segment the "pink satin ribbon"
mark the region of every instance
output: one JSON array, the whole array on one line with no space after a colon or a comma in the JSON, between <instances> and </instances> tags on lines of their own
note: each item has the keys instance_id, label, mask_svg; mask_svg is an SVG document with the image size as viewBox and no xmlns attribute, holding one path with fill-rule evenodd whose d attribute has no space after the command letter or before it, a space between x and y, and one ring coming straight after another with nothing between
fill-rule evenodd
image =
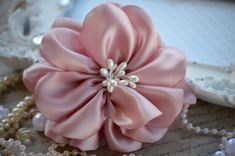
<instances>
[{"instance_id":1,"label":"pink satin ribbon","mask_svg":"<svg viewBox=\"0 0 235 156\"><path fill-rule=\"evenodd\" d=\"M104 4L94 8L86 17L82 25L72 19L66 18L61 18L54 22L52 29L43 37L40 49L41 54L44 58L45 62L35 64L24 71L23 78L25 84L29 91L35 95L37 108L44 114L47 119L45 135L57 142L62 143L69 144L82 150L96 150L99 146L99 141L101 136L105 136L108 146L113 150L124 152L128 152L137 150L141 148L143 142L153 143L161 139L164 135L181 110L183 103L195 103L195 97L190 91L184 79L186 68L186 62L185 58L177 49L164 46L161 42L148 15L141 8L134 6L122 6L111 4ZM100 68L105 67L107 59L113 59L115 63L119 64L124 61L127 62L127 75L137 75L140 80L137 84L136 89L119 85L115 87L113 93L108 93L106 89L102 84L103 78L99 74Z\"/></svg>"}]
</instances>

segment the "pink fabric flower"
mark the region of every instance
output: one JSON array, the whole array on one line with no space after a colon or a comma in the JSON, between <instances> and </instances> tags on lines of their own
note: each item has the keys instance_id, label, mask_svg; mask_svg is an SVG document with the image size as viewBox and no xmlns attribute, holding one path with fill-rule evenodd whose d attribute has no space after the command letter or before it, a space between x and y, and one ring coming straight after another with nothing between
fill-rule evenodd
<instances>
[{"instance_id":1,"label":"pink fabric flower","mask_svg":"<svg viewBox=\"0 0 235 156\"><path fill-rule=\"evenodd\" d=\"M168 128L180 112L182 107L183 103L195 103L195 96L190 92L184 79L186 68L186 63L185 58L177 49L164 46L161 42L150 19L142 9L135 6L126 6L122 7L114 4L103 4L93 9L86 17L82 25L75 21L68 18L63 18L59 19L54 23L53 27L43 38L40 50L41 54L46 61L42 63L36 63L24 71L23 79L26 86L30 92L34 94L37 107L44 115L47 119L45 135L57 142L62 143L69 144L82 150L94 150L98 148L101 136L105 136L108 146L113 150L125 152L135 151L141 148L143 142L153 143L161 139L165 134ZM114 87L112 92L108 92L103 82L105 78L100 75L100 68L107 68L107 59L112 59L115 63L120 64L125 61L128 65L125 69L127 77L133 75L138 76L139 80L136 84L136 88L119 84Z\"/></svg>"}]
</instances>

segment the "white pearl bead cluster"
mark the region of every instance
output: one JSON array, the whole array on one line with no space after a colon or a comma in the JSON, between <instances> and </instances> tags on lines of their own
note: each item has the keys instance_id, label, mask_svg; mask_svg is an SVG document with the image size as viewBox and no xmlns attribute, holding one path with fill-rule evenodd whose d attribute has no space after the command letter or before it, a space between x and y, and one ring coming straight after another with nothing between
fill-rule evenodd
<instances>
[{"instance_id":1,"label":"white pearl bead cluster","mask_svg":"<svg viewBox=\"0 0 235 156\"><path fill-rule=\"evenodd\" d=\"M7 76L5 76L1 79L0 80L0 94L7 90L9 87L13 87L16 83L20 81L21 75L22 74L17 73L15 74L11 74Z\"/></svg>"},{"instance_id":2,"label":"white pearl bead cluster","mask_svg":"<svg viewBox=\"0 0 235 156\"><path fill-rule=\"evenodd\" d=\"M182 123L186 128L186 129L194 131L195 133L208 134L213 135L222 136L222 143L219 145L220 151L215 152L214 155L215 156L226 156L224 155L231 156L235 156L235 138L231 138L234 137L235 137L235 130L233 131L228 131L224 129L219 130L217 129L202 128L198 126L194 126L192 123L188 122L188 121L187 117L190 105L186 105L188 104L184 105L180 116Z\"/></svg>"},{"instance_id":3,"label":"white pearl bead cluster","mask_svg":"<svg viewBox=\"0 0 235 156\"><path fill-rule=\"evenodd\" d=\"M5 138L0 138L0 143L1 153L4 155L13 155L18 154L19 156L23 156L24 152L26 148L24 144L23 146L20 141L17 140L16 142L13 138L12 140L12 138L8 140L3 139Z\"/></svg>"},{"instance_id":4,"label":"white pearl bead cluster","mask_svg":"<svg viewBox=\"0 0 235 156\"><path fill-rule=\"evenodd\" d=\"M17 128L18 130L20 120L25 117L27 110L29 110L30 107L32 107L34 100L32 96L26 96L23 101L22 101L16 105L16 106L12 111L12 112L8 114L6 119L3 119L0 123L0 137L5 137L10 134L14 133Z\"/></svg>"},{"instance_id":5,"label":"white pearl bead cluster","mask_svg":"<svg viewBox=\"0 0 235 156\"><path fill-rule=\"evenodd\" d=\"M4 155L22 156L78 156L76 155L85 156L89 156L85 153L87 152L80 152L75 149L68 151L70 150L65 150L61 153L56 150L58 148L63 148L66 146L63 144L58 144L54 143L48 148L48 152L46 153L32 153L34 152L27 153L26 150L26 146L22 144L19 140L15 140L11 138L7 140L3 139L5 138L0 138L0 145L1 153Z\"/></svg>"},{"instance_id":6,"label":"white pearl bead cluster","mask_svg":"<svg viewBox=\"0 0 235 156\"><path fill-rule=\"evenodd\" d=\"M108 92L112 93L114 89L114 87L118 85L129 86L133 88L136 88L136 84L139 80L139 77L135 75L128 76L124 75L126 74L125 70L127 66L127 64L126 62L122 62L122 63L118 65L114 63L115 62L111 59L108 59L107 62L107 69L105 68L101 68L100 71L100 75L106 79L102 82L103 86L107 87Z\"/></svg>"}]
</instances>

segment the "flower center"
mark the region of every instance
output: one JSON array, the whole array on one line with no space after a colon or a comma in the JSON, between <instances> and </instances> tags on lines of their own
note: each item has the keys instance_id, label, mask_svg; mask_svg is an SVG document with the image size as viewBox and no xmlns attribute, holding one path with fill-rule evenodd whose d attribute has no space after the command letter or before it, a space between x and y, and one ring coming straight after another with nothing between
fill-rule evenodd
<instances>
[{"instance_id":1,"label":"flower center","mask_svg":"<svg viewBox=\"0 0 235 156\"><path fill-rule=\"evenodd\" d=\"M100 75L106 79L102 81L103 86L106 87L107 87L108 92L112 93L113 91L115 86L120 85L125 86L129 86L133 88L136 88L136 82L140 81L139 80L139 77L135 75L127 76L125 70L127 66L127 64L126 62L122 62L122 63L118 65L114 63L115 62L111 59L108 59L107 62L107 69L105 68L101 68L100 71Z\"/></svg>"}]
</instances>

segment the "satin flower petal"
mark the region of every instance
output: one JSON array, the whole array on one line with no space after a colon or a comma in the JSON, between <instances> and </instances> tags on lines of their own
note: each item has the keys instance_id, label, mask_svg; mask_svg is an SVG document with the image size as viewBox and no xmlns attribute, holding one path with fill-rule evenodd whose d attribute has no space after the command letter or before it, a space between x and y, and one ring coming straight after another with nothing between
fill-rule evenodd
<instances>
[{"instance_id":1,"label":"satin flower petal","mask_svg":"<svg viewBox=\"0 0 235 156\"><path fill-rule=\"evenodd\" d=\"M114 123L115 123L120 127L122 127L128 129L133 129L138 128L144 125L150 121L151 120L161 115L161 111L159 111L157 107L156 107L147 99L133 89L132 89L128 87L121 86L123 87L117 87L115 88L113 93L110 95L110 99L113 104L115 108L115 112L109 112L112 119Z\"/></svg>"},{"instance_id":2,"label":"satin flower petal","mask_svg":"<svg viewBox=\"0 0 235 156\"><path fill-rule=\"evenodd\" d=\"M92 59L84 55L84 49L80 42L79 37L80 33L71 29L65 28L58 27L60 28L55 28L50 31L43 37L40 49L41 54L48 62L61 69L69 71L76 71L84 73L96 74L98 69L98 65L94 63Z\"/></svg>"},{"instance_id":3,"label":"satin flower petal","mask_svg":"<svg viewBox=\"0 0 235 156\"><path fill-rule=\"evenodd\" d=\"M183 104L183 100L184 93L182 89L174 88L159 87L153 86L149 86L139 85L137 89L137 91L154 104L156 108L158 108L162 113L162 115L158 117L157 117L149 122L149 125L151 125L155 127L164 128L168 128L173 122L180 112L182 108Z\"/></svg>"},{"instance_id":4,"label":"satin flower petal","mask_svg":"<svg viewBox=\"0 0 235 156\"><path fill-rule=\"evenodd\" d=\"M123 9L123 10L127 15L132 23L134 27L137 32L137 36L138 40L137 46L135 50L135 53L129 63L128 69L131 71L135 70L142 67L143 66L153 59L157 54L158 56L158 50L161 44L160 45L160 41L159 37L156 32L153 24L150 18L146 13L144 10L139 7L135 6L125 6L121 8Z\"/></svg>"},{"instance_id":5,"label":"satin flower petal","mask_svg":"<svg viewBox=\"0 0 235 156\"><path fill-rule=\"evenodd\" d=\"M38 81L39 80L49 72L61 71L61 70L57 68L52 66L49 64L45 62L46 63L39 63L33 64L29 69L28 67L25 71L24 69L23 76L23 80L24 84L28 90L32 93L34 92L34 89Z\"/></svg>"},{"instance_id":6,"label":"satin flower petal","mask_svg":"<svg viewBox=\"0 0 235 156\"><path fill-rule=\"evenodd\" d=\"M168 129L169 128L160 128L151 126L147 124L146 125L137 129L130 130L121 128L122 133L127 136L133 138L131 139L137 140L141 142L144 142L153 143L160 140L166 133Z\"/></svg>"},{"instance_id":7,"label":"satin flower petal","mask_svg":"<svg viewBox=\"0 0 235 156\"><path fill-rule=\"evenodd\" d=\"M61 27L68 28L78 32L80 32L82 28L82 25L77 21L70 19L72 18L65 17L61 17L57 19L56 19L52 26L52 28L56 28Z\"/></svg>"},{"instance_id":8,"label":"satin flower petal","mask_svg":"<svg viewBox=\"0 0 235 156\"><path fill-rule=\"evenodd\" d=\"M196 98L195 94L192 92L192 90L187 82L183 79L182 81L181 79L181 81L177 83L176 88L180 88L184 90L184 102L182 103L187 104L195 104L197 99Z\"/></svg>"},{"instance_id":9,"label":"satin flower petal","mask_svg":"<svg viewBox=\"0 0 235 156\"><path fill-rule=\"evenodd\" d=\"M83 151L87 151L96 150L99 146L99 134L97 133L98 134L94 134L94 135L82 140L80 140L72 139L69 144L74 147L76 147L82 150Z\"/></svg>"},{"instance_id":10,"label":"satin flower petal","mask_svg":"<svg viewBox=\"0 0 235 156\"><path fill-rule=\"evenodd\" d=\"M44 76L37 84L34 93L36 101L37 108L49 119L53 121L58 121L69 115L73 112L81 107L86 104L86 102L90 100L102 87L99 83L96 85L93 84L100 80L97 78L92 78L91 76L82 74L75 72L52 72Z\"/></svg>"},{"instance_id":11,"label":"satin flower petal","mask_svg":"<svg viewBox=\"0 0 235 156\"><path fill-rule=\"evenodd\" d=\"M62 120L53 124L53 132L59 134L64 137L69 138L77 139L82 140L80 139L85 139L95 134L99 131L102 126L104 121L105 121L105 117L102 111L102 107L103 107L105 103L104 92L103 90L100 90L95 96L82 107L75 112L68 116Z\"/></svg>"},{"instance_id":12,"label":"satin flower petal","mask_svg":"<svg viewBox=\"0 0 235 156\"><path fill-rule=\"evenodd\" d=\"M99 6L95 8L86 16L81 33L79 37L81 41L84 46L87 56L92 58L102 67L106 67L106 61L109 59L113 59L116 63L120 64L122 62L126 62L130 59L135 48L136 42L136 35L133 27L127 15L119 8L114 5L110 4L105 4ZM96 22L99 21L99 24Z\"/></svg>"},{"instance_id":13,"label":"satin flower petal","mask_svg":"<svg viewBox=\"0 0 235 156\"><path fill-rule=\"evenodd\" d=\"M86 151L95 150L99 147L99 134L97 133L92 136L82 140L76 139L72 139L61 136L53 131L53 125L56 124L52 121L47 120L46 127L47 127L45 131L45 135L53 140L58 143L65 144L69 144L71 146L81 149L82 151Z\"/></svg>"},{"instance_id":14,"label":"satin flower petal","mask_svg":"<svg viewBox=\"0 0 235 156\"><path fill-rule=\"evenodd\" d=\"M184 56L180 53L179 53L177 49L166 47L168 48L161 48L159 51L159 55L154 59L150 62L141 68L140 68L133 72L129 73L129 75L137 75L139 78L139 84L156 86L175 87L176 84L183 79L184 79L186 70L186 61Z\"/></svg>"},{"instance_id":15,"label":"satin flower petal","mask_svg":"<svg viewBox=\"0 0 235 156\"><path fill-rule=\"evenodd\" d=\"M105 129L104 127L105 132L106 140L109 146L112 150L123 152L129 152L137 150L141 148L142 144L141 142L137 141L134 140L128 137L123 135L119 127L114 124L111 119L108 119L105 123Z\"/></svg>"}]
</instances>

